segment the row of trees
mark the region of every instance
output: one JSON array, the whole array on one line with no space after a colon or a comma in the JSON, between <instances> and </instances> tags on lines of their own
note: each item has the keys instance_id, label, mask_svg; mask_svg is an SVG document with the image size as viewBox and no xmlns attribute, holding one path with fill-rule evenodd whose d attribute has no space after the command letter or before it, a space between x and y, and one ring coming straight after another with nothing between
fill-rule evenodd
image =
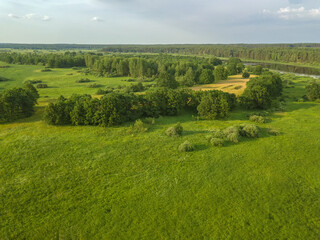
<instances>
[{"instance_id":1,"label":"row of trees","mask_svg":"<svg viewBox=\"0 0 320 240\"><path fill-rule=\"evenodd\" d=\"M155 88L148 91L143 95L112 93L106 94L100 99L93 98L89 95L74 95L68 99L61 96L56 103L50 103L45 110L44 117L47 123L55 125L90 125L111 126L145 117L172 116L177 115L180 111L185 110L198 111L199 115L205 118L213 119L225 117L228 113L236 104L236 98L234 94L230 94L220 91L197 92L184 89L179 89L175 90L166 88Z\"/></svg>"},{"instance_id":2,"label":"row of trees","mask_svg":"<svg viewBox=\"0 0 320 240\"><path fill-rule=\"evenodd\" d=\"M245 59L268 61L293 62L308 63L320 63L320 53L319 44L298 44L254 45L234 44L236 45L155 45L151 46L135 45L109 46L104 48L104 52L124 52L147 53L170 53L200 55L210 55L227 58L233 57Z\"/></svg>"},{"instance_id":3,"label":"row of trees","mask_svg":"<svg viewBox=\"0 0 320 240\"><path fill-rule=\"evenodd\" d=\"M81 67L85 67L85 61L84 54L80 53L73 52L57 53L50 53L46 54L42 53L32 52L21 53L17 52L0 52L0 60L10 64L14 64L37 65L43 65L50 68L60 68Z\"/></svg>"},{"instance_id":4,"label":"row of trees","mask_svg":"<svg viewBox=\"0 0 320 240\"><path fill-rule=\"evenodd\" d=\"M39 95L37 91L32 84L28 83L29 84L25 84L23 88L14 88L6 90L0 92L0 122L10 122L22 118L31 116L34 112L34 107L37 102Z\"/></svg>"}]
</instances>

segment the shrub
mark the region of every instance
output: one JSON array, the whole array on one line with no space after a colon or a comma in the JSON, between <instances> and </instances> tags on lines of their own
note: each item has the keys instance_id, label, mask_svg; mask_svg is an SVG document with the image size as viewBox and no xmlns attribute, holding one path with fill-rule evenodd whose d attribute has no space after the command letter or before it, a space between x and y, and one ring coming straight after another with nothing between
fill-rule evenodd
<instances>
[{"instance_id":1,"label":"shrub","mask_svg":"<svg viewBox=\"0 0 320 240\"><path fill-rule=\"evenodd\" d=\"M239 126L231 126L223 130L224 135L226 140L234 143L238 143L239 142L240 134L240 130Z\"/></svg>"},{"instance_id":2,"label":"shrub","mask_svg":"<svg viewBox=\"0 0 320 240\"><path fill-rule=\"evenodd\" d=\"M313 101L320 98L320 84L315 81L312 82L312 83L306 86L307 96L310 101Z\"/></svg>"},{"instance_id":3,"label":"shrub","mask_svg":"<svg viewBox=\"0 0 320 240\"><path fill-rule=\"evenodd\" d=\"M178 149L180 152L190 152L194 150L194 145L188 141L186 141L180 145Z\"/></svg>"},{"instance_id":4,"label":"shrub","mask_svg":"<svg viewBox=\"0 0 320 240\"><path fill-rule=\"evenodd\" d=\"M42 81L40 80L28 80L24 83L28 83L35 84L42 83Z\"/></svg>"},{"instance_id":5,"label":"shrub","mask_svg":"<svg viewBox=\"0 0 320 240\"><path fill-rule=\"evenodd\" d=\"M211 131L210 129L211 135L209 136L212 136L214 138L224 138L225 135L224 134L222 130L218 129L212 129Z\"/></svg>"},{"instance_id":6,"label":"shrub","mask_svg":"<svg viewBox=\"0 0 320 240\"><path fill-rule=\"evenodd\" d=\"M166 133L167 136L181 136L183 131L183 128L180 123L178 123L173 127L171 127L167 129L165 133Z\"/></svg>"},{"instance_id":7,"label":"shrub","mask_svg":"<svg viewBox=\"0 0 320 240\"><path fill-rule=\"evenodd\" d=\"M35 86L38 88L48 88L48 85L43 83L40 83Z\"/></svg>"},{"instance_id":8,"label":"shrub","mask_svg":"<svg viewBox=\"0 0 320 240\"><path fill-rule=\"evenodd\" d=\"M87 78L82 78L84 79L76 80L76 83L84 83L91 82L91 80Z\"/></svg>"},{"instance_id":9,"label":"shrub","mask_svg":"<svg viewBox=\"0 0 320 240\"><path fill-rule=\"evenodd\" d=\"M148 129L143 122L139 119L137 120L136 120L134 124L131 128L131 132L134 133L142 133L147 131Z\"/></svg>"},{"instance_id":10,"label":"shrub","mask_svg":"<svg viewBox=\"0 0 320 240\"><path fill-rule=\"evenodd\" d=\"M46 72L53 71L49 68L44 68L46 69L42 69L41 72Z\"/></svg>"},{"instance_id":11,"label":"shrub","mask_svg":"<svg viewBox=\"0 0 320 240\"><path fill-rule=\"evenodd\" d=\"M220 138L211 138L210 142L213 146L222 147L224 144L224 140Z\"/></svg>"},{"instance_id":12,"label":"shrub","mask_svg":"<svg viewBox=\"0 0 320 240\"><path fill-rule=\"evenodd\" d=\"M260 123L264 123L268 122L268 119L262 116L255 115L251 115L249 119L250 121Z\"/></svg>"},{"instance_id":13,"label":"shrub","mask_svg":"<svg viewBox=\"0 0 320 240\"><path fill-rule=\"evenodd\" d=\"M102 86L99 84L94 83L92 84L91 84L87 87L92 88L98 88Z\"/></svg>"},{"instance_id":14,"label":"shrub","mask_svg":"<svg viewBox=\"0 0 320 240\"><path fill-rule=\"evenodd\" d=\"M240 126L240 134L245 137L254 138L255 138L259 137L259 127L255 126L257 125L251 124L243 124L241 125Z\"/></svg>"},{"instance_id":15,"label":"shrub","mask_svg":"<svg viewBox=\"0 0 320 240\"><path fill-rule=\"evenodd\" d=\"M245 78L249 78L250 77L250 73L245 71L244 73L243 71L242 77Z\"/></svg>"},{"instance_id":16,"label":"shrub","mask_svg":"<svg viewBox=\"0 0 320 240\"><path fill-rule=\"evenodd\" d=\"M277 136L281 134L279 130L271 128L271 129L268 130L268 132L270 135Z\"/></svg>"},{"instance_id":17,"label":"shrub","mask_svg":"<svg viewBox=\"0 0 320 240\"><path fill-rule=\"evenodd\" d=\"M10 80L4 77L1 77L0 75L0 82L4 82Z\"/></svg>"}]
</instances>

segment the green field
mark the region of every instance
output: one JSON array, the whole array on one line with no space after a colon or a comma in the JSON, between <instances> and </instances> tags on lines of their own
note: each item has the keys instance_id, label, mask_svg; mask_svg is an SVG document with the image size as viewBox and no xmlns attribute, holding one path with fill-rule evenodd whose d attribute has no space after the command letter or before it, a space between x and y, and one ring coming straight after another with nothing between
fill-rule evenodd
<instances>
[{"instance_id":1,"label":"green field","mask_svg":"<svg viewBox=\"0 0 320 240\"><path fill-rule=\"evenodd\" d=\"M230 144L221 148L211 146L205 138L208 130L248 122L248 111L234 110L226 120L199 121L188 113L175 117L159 117L146 133L131 134L130 123L118 127L106 128L99 127L51 126L42 121L43 106L60 95L69 96L73 93L86 93L94 95L97 89L88 88L89 83L76 84L77 79L87 77L104 87L131 84L120 78L86 76L71 69L55 69L51 72L40 72L41 66L12 65L6 69L0 69L0 76L12 79L7 82L0 82L0 90L22 85L24 81L38 79L49 85L49 89L40 89L39 105L34 116L12 123L0 125L0 239L198 239L320 239L320 104L308 102L297 102L293 100L305 94L304 88L310 78L300 77L295 80L295 88L284 89L288 98L285 111L272 113L270 123L258 124L262 129L262 137L252 140L244 139L238 144ZM182 137L167 137L163 131L178 122L182 124L184 132ZM186 139L195 145L195 152L181 153L177 149ZM281 133L278 137L267 134L268 128L278 129Z\"/></svg>"}]
</instances>

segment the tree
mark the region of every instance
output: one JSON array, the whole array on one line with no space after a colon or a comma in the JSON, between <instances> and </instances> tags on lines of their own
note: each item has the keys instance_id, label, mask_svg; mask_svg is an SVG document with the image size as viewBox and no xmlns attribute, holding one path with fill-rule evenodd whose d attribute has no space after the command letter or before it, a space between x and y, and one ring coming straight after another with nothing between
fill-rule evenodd
<instances>
[{"instance_id":1,"label":"tree","mask_svg":"<svg viewBox=\"0 0 320 240\"><path fill-rule=\"evenodd\" d=\"M224 66L220 65L216 67L215 67L214 71L213 74L214 72L214 77L215 81L224 80L225 80L229 77L228 76L227 72Z\"/></svg>"},{"instance_id":2,"label":"tree","mask_svg":"<svg viewBox=\"0 0 320 240\"><path fill-rule=\"evenodd\" d=\"M173 89L178 87L178 83L175 79L174 75L172 75L166 72L161 72L158 77L157 81L157 85L160 87L164 87L171 88Z\"/></svg>"},{"instance_id":3,"label":"tree","mask_svg":"<svg viewBox=\"0 0 320 240\"><path fill-rule=\"evenodd\" d=\"M244 71L242 75L243 78L249 78L250 77L250 73L246 71Z\"/></svg>"},{"instance_id":4,"label":"tree","mask_svg":"<svg viewBox=\"0 0 320 240\"><path fill-rule=\"evenodd\" d=\"M306 86L307 96L310 101L313 101L317 99L320 99L320 84L315 81L313 81L313 82Z\"/></svg>"},{"instance_id":5,"label":"tree","mask_svg":"<svg viewBox=\"0 0 320 240\"><path fill-rule=\"evenodd\" d=\"M207 69L203 69L199 78L199 83L202 84L209 84L214 82L214 77L211 70Z\"/></svg>"},{"instance_id":6,"label":"tree","mask_svg":"<svg viewBox=\"0 0 320 240\"><path fill-rule=\"evenodd\" d=\"M187 71L184 77L183 76L182 85L190 87L194 85L195 85L195 74L192 68L190 67Z\"/></svg>"}]
</instances>

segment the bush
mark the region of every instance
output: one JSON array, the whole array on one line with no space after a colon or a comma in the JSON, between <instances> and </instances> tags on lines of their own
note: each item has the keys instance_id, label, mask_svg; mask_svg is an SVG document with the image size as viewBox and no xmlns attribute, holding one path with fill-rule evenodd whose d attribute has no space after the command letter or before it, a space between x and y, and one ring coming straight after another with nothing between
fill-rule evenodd
<instances>
[{"instance_id":1,"label":"bush","mask_svg":"<svg viewBox=\"0 0 320 240\"><path fill-rule=\"evenodd\" d=\"M249 78L250 77L250 73L245 71L244 73L243 71L242 77L245 78Z\"/></svg>"},{"instance_id":2,"label":"bush","mask_svg":"<svg viewBox=\"0 0 320 240\"><path fill-rule=\"evenodd\" d=\"M24 83L28 83L35 84L42 83L42 81L40 80L28 80Z\"/></svg>"},{"instance_id":3,"label":"bush","mask_svg":"<svg viewBox=\"0 0 320 240\"><path fill-rule=\"evenodd\" d=\"M268 132L270 135L277 136L281 134L279 130L275 129L272 129L272 128L268 130Z\"/></svg>"},{"instance_id":4,"label":"bush","mask_svg":"<svg viewBox=\"0 0 320 240\"><path fill-rule=\"evenodd\" d=\"M10 80L4 77L0 77L0 82L3 82L8 81Z\"/></svg>"},{"instance_id":5,"label":"bush","mask_svg":"<svg viewBox=\"0 0 320 240\"><path fill-rule=\"evenodd\" d=\"M35 86L38 88L48 88L48 85L43 83L40 83Z\"/></svg>"},{"instance_id":6,"label":"bush","mask_svg":"<svg viewBox=\"0 0 320 240\"><path fill-rule=\"evenodd\" d=\"M307 96L310 101L313 101L317 99L320 99L320 84L315 81L312 82L312 83L306 86Z\"/></svg>"},{"instance_id":7,"label":"bush","mask_svg":"<svg viewBox=\"0 0 320 240\"><path fill-rule=\"evenodd\" d=\"M257 125L251 124L243 124L241 125L240 126L240 132L241 136L252 138L256 138L259 137L259 127L255 126Z\"/></svg>"},{"instance_id":8,"label":"bush","mask_svg":"<svg viewBox=\"0 0 320 240\"><path fill-rule=\"evenodd\" d=\"M213 146L222 147L224 144L224 140L220 138L211 138L210 142Z\"/></svg>"},{"instance_id":9,"label":"bush","mask_svg":"<svg viewBox=\"0 0 320 240\"><path fill-rule=\"evenodd\" d=\"M42 69L41 72L48 72L53 71L49 68L44 68L46 69Z\"/></svg>"},{"instance_id":10,"label":"bush","mask_svg":"<svg viewBox=\"0 0 320 240\"><path fill-rule=\"evenodd\" d=\"M212 129L211 131L210 129L211 135L209 135L213 137L211 138L224 138L225 135L224 134L222 130L218 129Z\"/></svg>"},{"instance_id":11,"label":"bush","mask_svg":"<svg viewBox=\"0 0 320 240\"><path fill-rule=\"evenodd\" d=\"M91 82L91 80L87 78L82 78L84 79L76 80L76 83L84 83Z\"/></svg>"},{"instance_id":12,"label":"bush","mask_svg":"<svg viewBox=\"0 0 320 240\"><path fill-rule=\"evenodd\" d=\"M186 141L180 145L178 149L180 152L189 152L194 151L194 145L188 141Z\"/></svg>"},{"instance_id":13,"label":"bush","mask_svg":"<svg viewBox=\"0 0 320 240\"><path fill-rule=\"evenodd\" d=\"M92 88L98 88L102 86L99 84L93 83L95 84L91 84L87 87Z\"/></svg>"},{"instance_id":14,"label":"bush","mask_svg":"<svg viewBox=\"0 0 320 240\"><path fill-rule=\"evenodd\" d=\"M166 133L167 136L181 136L183 131L183 128L180 123L178 123L173 127L171 127L167 129L165 133Z\"/></svg>"},{"instance_id":15,"label":"bush","mask_svg":"<svg viewBox=\"0 0 320 240\"><path fill-rule=\"evenodd\" d=\"M224 130L223 129L224 137L226 140L234 143L238 143L240 138L240 130L239 126L231 126L229 127Z\"/></svg>"},{"instance_id":16,"label":"bush","mask_svg":"<svg viewBox=\"0 0 320 240\"><path fill-rule=\"evenodd\" d=\"M268 119L262 116L255 115L251 115L249 119L250 121L260 123L264 123L268 122Z\"/></svg>"},{"instance_id":17,"label":"bush","mask_svg":"<svg viewBox=\"0 0 320 240\"><path fill-rule=\"evenodd\" d=\"M147 131L148 129L143 122L139 119L137 120L136 120L134 124L131 128L131 132L134 133L142 133Z\"/></svg>"}]
</instances>

